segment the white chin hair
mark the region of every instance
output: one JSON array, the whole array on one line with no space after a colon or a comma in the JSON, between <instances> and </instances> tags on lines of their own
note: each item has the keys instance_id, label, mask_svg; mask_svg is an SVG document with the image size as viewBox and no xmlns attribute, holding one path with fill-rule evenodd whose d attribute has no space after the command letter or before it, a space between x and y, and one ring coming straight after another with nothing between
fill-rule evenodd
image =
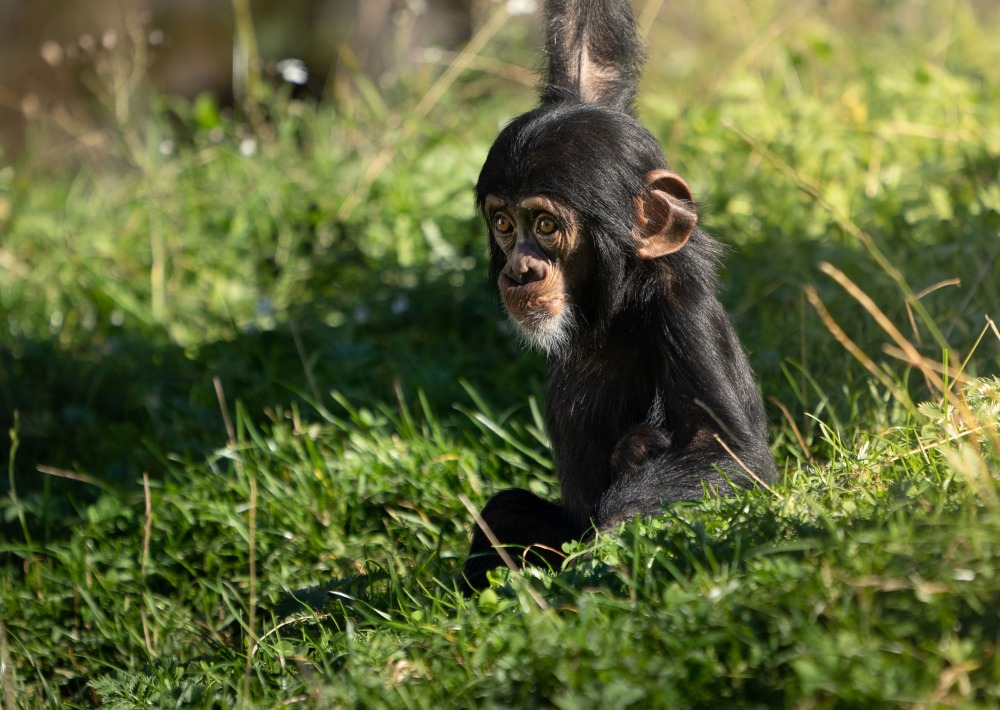
<instances>
[{"instance_id":1,"label":"white chin hair","mask_svg":"<svg viewBox=\"0 0 1000 710\"><path fill-rule=\"evenodd\" d=\"M570 345L574 328L574 322L570 308L564 307L554 316L547 313L539 313L533 317L529 315L527 324L516 318L508 312L509 319L515 327L522 341L526 347L540 351L548 355L556 355Z\"/></svg>"}]
</instances>

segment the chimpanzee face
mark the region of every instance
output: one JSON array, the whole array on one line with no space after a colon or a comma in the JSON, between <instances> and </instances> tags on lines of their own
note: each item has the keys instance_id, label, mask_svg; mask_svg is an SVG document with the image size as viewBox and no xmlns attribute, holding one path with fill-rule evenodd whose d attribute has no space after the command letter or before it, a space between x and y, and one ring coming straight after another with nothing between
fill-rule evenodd
<instances>
[{"instance_id":1,"label":"chimpanzee face","mask_svg":"<svg viewBox=\"0 0 1000 710\"><path fill-rule=\"evenodd\" d=\"M485 216L493 239L506 258L506 262L499 274L497 284L507 310L518 330L529 345L549 353L569 342L574 327L574 296L588 279L592 266L592 249L588 239L581 232L576 212L564 202L547 196L534 195L511 201L490 194L485 201Z\"/></svg>"},{"instance_id":2,"label":"chimpanzee face","mask_svg":"<svg viewBox=\"0 0 1000 710\"><path fill-rule=\"evenodd\" d=\"M596 245L582 225L580 214L567 201L545 195L532 195L510 199L488 194L482 204L492 239L503 256L497 284L507 310L526 343L550 355L569 344L580 322L578 307L585 289L594 278ZM649 260L670 254L684 246L696 223L689 189L682 179L664 168L647 173L644 180L646 191L634 199L632 228L627 236L635 259Z\"/></svg>"}]
</instances>

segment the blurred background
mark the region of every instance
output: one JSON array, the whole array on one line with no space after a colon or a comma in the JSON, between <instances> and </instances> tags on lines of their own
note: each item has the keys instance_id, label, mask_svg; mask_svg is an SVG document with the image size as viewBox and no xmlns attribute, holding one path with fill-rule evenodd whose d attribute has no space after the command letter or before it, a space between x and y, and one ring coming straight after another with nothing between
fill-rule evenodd
<instances>
[{"instance_id":1,"label":"blurred background","mask_svg":"<svg viewBox=\"0 0 1000 710\"><path fill-rule=\"evenodd\" d=\"M286 61L284 79L302 83L304 93L333 100L337 92L337 77L361 70L384 90L399 79L399 72L444 65L496 8L504 3L511 16L533 15L538 0L350 0L0 0L0 145L10 157L23 149L25 120L58 104L73 114L92 94L94 59L144 35L149 46L148 67L133 67L159 92L191 98L210 91L225 105L239 94L247 71L240 58L256 57L265 75L280 76L279 62L296 59L308 74L291 73ZM718 66L693 67L705 57L692 51L701 40L714 52L729 32L719 32L705 21L741 25L741 18L754 14L748 3L714 0L705 11L694 3L656 1L637 5L646 34L679 35L695 42L652 43L653 71L669 56L670 75L712 76ZM788 27L817 6L836 24L864 35L881 32L924 41L930 28L951 12L943 5L938 12L926 2L830 0L787 4ZM968 7L989 22L1000 10L995 0L970 0ZM506 76L531 82L530 71L538 62L527 56L527 66L506 66ZM518 29L539 42L538 22L532 20ZM237 24L242 15L245 29L252 32L248 46L242 44ZM735 36L745 41L750 38L746 31ZM492 68L503 73L502 62Z\"/></svg>"},{"instance_id":2,"label":"blurred background","mask_svg":"<svg viewBox=\"0 0 1000 710\"><path fill-rule=\"evenodd\" d=\"M87 73L96 55L109 52L144 32L153 54L149 59L148 79L159 92L192 98L202 92L211 92L227 103L234 93L234 54L238 59L236 16L251 11L256 44L266 72L276 74L279 60L296 59L309 71L306 90L318 96L331 91L326 82L343 66L350 70L358 68L377 81L399 67L431 61L424 50L430 46L453 50L469 39L473 23L489 3L482 0L243 0L1 0L0 15L0 140L8 154L16 154L24 145L24 118L46 110L56 101L72 103L87 99Z\"/></svg>"}]
</instances>

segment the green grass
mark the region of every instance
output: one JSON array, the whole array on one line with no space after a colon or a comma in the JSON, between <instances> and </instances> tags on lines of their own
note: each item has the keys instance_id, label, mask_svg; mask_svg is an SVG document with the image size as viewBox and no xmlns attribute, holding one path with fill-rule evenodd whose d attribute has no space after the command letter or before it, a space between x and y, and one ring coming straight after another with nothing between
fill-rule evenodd
<instances>
[{"instance_id":1,"label":"green grass","mask_svg":"<svg viewBox=\"0 0 1000 710\"><path fill-rule=\"evenodd\" d=\"M943 707L994 707L1000 692L1000 332L991 324L1000 312L1000 15L982 3L887 3L863 11L777 1L764 3L668 3L654 27L640 113L696 192L711 232L730 245L723 297L761 379L783 478L777 489L682 505L568 552L574 562L561 571L497 572L494 588L469 601L453 591L472 523L461 497L478 507L496 490L516 484L553 497L557 490L540 418L543 364L510 337L485 282L484 235L472 207L471 188L497 126L533 104L532 88L491 73L499 61L536 62L528 17L492 27L479 59L435 90L440 66L418 66L379 86L345 73L318 107L269 90L249 112L226 113L206 96L190 104L138 89L96 94L74 124L37 118L26 153L0 166L0 448L0 694L4 707L172 706Z\"/></svg>"}]
</instances>

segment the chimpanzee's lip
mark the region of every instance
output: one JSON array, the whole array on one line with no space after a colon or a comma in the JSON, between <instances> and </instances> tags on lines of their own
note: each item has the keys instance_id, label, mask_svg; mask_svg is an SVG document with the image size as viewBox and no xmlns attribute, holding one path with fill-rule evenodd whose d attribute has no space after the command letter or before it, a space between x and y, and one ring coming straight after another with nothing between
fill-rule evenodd
<instances>
[{"instance_id":1,"label":"chimpanzee's lip","mask_svg":"<svg viewBox=\"0 0 1000 710\"><path fill-rule=\"evenodd\" d=\"M554 315L560 311L562 307L563 301L563 297L551 297L549 298L539 299L534 302L539 306L549 311Z\"/></svg>"},{"instance_id":2,"label":"chimpanzee's lip","mask_svg":"<svg viewBox=\"0 0 1000 710\"><path fill-rule=\"evenodd\" d=\"M534 299L518 304L515 308L508 307L511 313L528 328L534 330L545 329L547 322L559 315L563 307L564 300L560 297L552 297L543 299Z\"/></svg>"}]
</instances>

